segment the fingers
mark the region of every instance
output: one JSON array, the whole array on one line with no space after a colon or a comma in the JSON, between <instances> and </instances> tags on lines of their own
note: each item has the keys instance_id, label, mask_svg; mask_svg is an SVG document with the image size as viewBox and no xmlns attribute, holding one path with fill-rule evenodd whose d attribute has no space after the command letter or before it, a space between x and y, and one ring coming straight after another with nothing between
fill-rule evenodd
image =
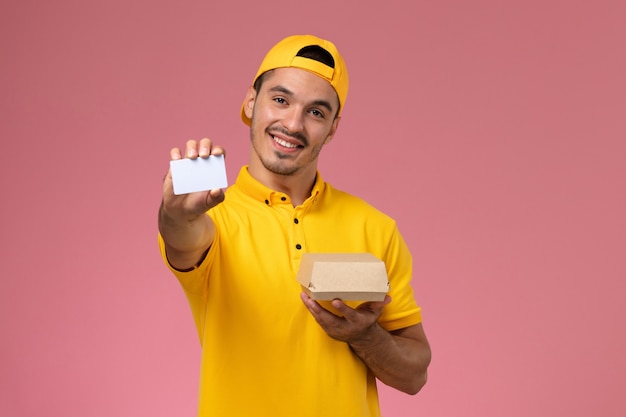
<instances>
[{"instance_id":1,"label":"fingers","mask_svg":"<svg viewBox=\"0 0 626 417\"><path fill-rule=\"evenodd\" d=\"M318 302L312 299L309 295L304 292L300 294L302 300L307 308L322 328L324 328L331 337L336 337L331 329L333 329L341 326L345 319L336 315L322 307Z\"/></svg>"},{"instance_id":2,"label":"fingers","mask_svg":"<svg viewBox=\"0 0 626 417\"><path fill-rule=\"evenodd\" d=\"M363 338L366 333L370 330L380 316L384 307L391 302L391 297L387 295L383 301L377 302L367 302L360 304L357 308L352 308L339 299L332 300L331 304L333 309L335 309L337 314L325 309L318 303L310 298L306 293L302 292L301 298L307 308L311 313L320 326L324 329L329 336L335 339L344 341L349 343Z\"/></svg>"},{"instance_id":3,"label":"fingers","mask_svg":"<svg viewBox=\"0 0 626 417\"><path fill-rule=\"evenodd\" d=\"M172 148L170 151L170 159L173 160L177 160L182 159L182 157L181 152L179 148Z\"/></svg>"},{"instance_id":4,"label":"fingers","mask_svg":"<svg viewBox=\"0 0 626 417\"><path fill-rule=\"evenodd\" d=\"M213 144L211 140L207 138L202 138L199 144L199 149L198 153L200 157L206 158L212 155L216 156L219 155L224 155L225 153L224 149L220 146Z\"/></svg>"},{"instance_id":5,"label":"fingers","mask_svg":"<svg viewBox=\"0 0 626 417\"><path fill-rule=\"evenodd\" d=\"M220 189L216 189L180 195L174 195L171 170L168 170L163 183L163 191L162 198L164 210L168 212L171 217L184 219L197 216L203 214L208 210L224 201L224 190ZM209 137L198 140L193 139L186 141L183 148L174 147L170 151L170 156L171 160L207 158L212 155L225 155L225 150L220 146L216 146Z\"/></svg>"},{"instance_id":6,"label":"fingers","mask_svg":"<svg viewBox=\"0 0 626 417\"><path fill-rule=\"evenodd\" d=\"M319 315L323 310L319 304L309 296L306 292L302 292L300 295L302 300L307 308L311 311L311 313L315 316Z\"/></svg>"},{"instance_id":7,"label":"fingers","mask_svg":"<svg viewBox=\"0 0 626 417\"><path fill-rule=\"evenodd\" d=\"M383 308L391 302L391 298L389 295L385 295L384 301L378 301L366 302L361 304L355 309L352 308L345 304L342 300L338 299L333 300L332 303L333 307L338 311L345 317L349 319L355 318L360 312L365 311L373 313L377 316L381 313Z\"/></svg>"},{"instance_id":8,"label":"fingers","mask_svg":"<svg viewBox=\"0 0 626 417\"><path fill-rule=\"evenodd\" d=\"M172 148L170 152L170 159L175 160L181 159L184 157L192 159L195 159L199 157L203 158L207 158L211 155L225 155L224 149L220 146L214 145L211 139L207 138L204 138L199 141L192 139L187 141L183 153L180 148Z\"/></svg>"}]
</instances>

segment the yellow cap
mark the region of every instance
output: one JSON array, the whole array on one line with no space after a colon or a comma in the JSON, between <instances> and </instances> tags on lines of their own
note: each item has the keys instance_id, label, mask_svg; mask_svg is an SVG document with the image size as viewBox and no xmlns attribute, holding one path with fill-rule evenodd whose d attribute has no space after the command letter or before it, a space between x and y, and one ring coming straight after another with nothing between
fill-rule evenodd
<instances>
[{"instance_id":1,"label":"yellow cap","mask_svg":"<svg viewBox=\"0 0 626 417\"><path fill-rule=\"evenodd\" d=\"M263 60L254 78L253 83L264 73L272 69L291 67L307 70L328 81L337 93L340 105L339 112L343 109L347 96L349 83L347 70L344 60L332 42L310 35L296 35L287 37L272 47ZM329 55L325 63L315 59L307 57L312 49L320 52L320 47L323 55ZM251 121L245 114L242 104L241 117L245 124L250 125Z\"/></svg>"}]
</instances>

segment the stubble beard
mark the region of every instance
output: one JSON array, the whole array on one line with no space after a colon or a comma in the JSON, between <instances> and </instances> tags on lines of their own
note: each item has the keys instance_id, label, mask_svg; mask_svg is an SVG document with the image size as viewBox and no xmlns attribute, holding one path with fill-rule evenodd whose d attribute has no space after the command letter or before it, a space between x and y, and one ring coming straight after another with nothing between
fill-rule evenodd
<instances>
[{"instance_id":1,"label":"stubble beard","mask_svg":"<svg viewBox=\"0 0 626 417\"><path fill-rule=\"evenodd\" d=\"M264 156L257 146L257 142L255 139L254 119L253 117L250 132L250 137L251 145L260 162L266 170L274 174L284 176L290 176L296 174L304 168L304 167L296 163L288 163L292 156L274 150L273 153L274 158ZM317 157L323 145L313 148L309 162L312 163ZM271 136L269 129L265 129L264 135ZM305 143L309 143L306 138L302 138ZM283 131L282 133L289 133Z\"/></svg>"}]
</instances>

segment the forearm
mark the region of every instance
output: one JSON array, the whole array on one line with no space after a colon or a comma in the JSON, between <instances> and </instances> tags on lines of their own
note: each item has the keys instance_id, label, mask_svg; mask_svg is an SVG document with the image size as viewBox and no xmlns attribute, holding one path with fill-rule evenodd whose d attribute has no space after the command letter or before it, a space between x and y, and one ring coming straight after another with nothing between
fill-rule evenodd
<instances>
[{"instance_id":1,"label":"forearm","mask_svg":"<svg viewBox=\"0 0 626 417\"><path fill-rule=\"evenodd\" d=\"M352 349L362 360L379 380L387 385L409 394L416 394L426 383L428 366L431 358L430 348L421 328L421 325L391 333L389 333L376 323L357 341L353 341L349 343Z\"/></svg>"},{"instance_id":2,"label":"forearm","mask_svg":"<svg viewBox=\"0 0 626 417\"><path fill-rule=\"evenodd\" d=\"M209 216L204 213L199 215L180 218L170 215L162 204L159 210L158 221L159 231L164 241L168 260L172 266L178 269L186 269L194 266L199 262L206 251L211 244L215 235L215 227Z\"/></svg>"}]
</instances>

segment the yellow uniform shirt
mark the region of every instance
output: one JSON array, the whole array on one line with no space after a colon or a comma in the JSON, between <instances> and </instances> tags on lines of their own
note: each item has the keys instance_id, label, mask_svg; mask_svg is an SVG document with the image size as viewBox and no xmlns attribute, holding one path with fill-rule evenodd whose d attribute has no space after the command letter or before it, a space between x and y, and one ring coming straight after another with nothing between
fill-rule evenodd
<instances>
[{"instance_id":1,"label":"yellow uniform shirt","mask_svg":"<svg viewBox=\"0 0 626 417\"><path fill-rule=\"evenodd\" d=\"M420 308L416 305L410 284L412 269L410 253L393 220L360 199L333 188L318 176L311 195L302 205L294 208L287 195L274 191L257 182L243 166L235 184L226 191L225 201L208 212L217 226L217 235L204 261L191 272L173 271L179 280L189 301L202 347L201 378L199 392L199 416L224 417L334 417L380 416L375 378L347 344L330 338L315 321L300 299L301 287L295 278L302 254L306 252L370 252L385 262L390 281L391 302L384 310L379 322L387 331L395 330L419 323L421 319ZM165 258L163 240L159 238L162 254Z\"/></svg>"}]
</instances>

